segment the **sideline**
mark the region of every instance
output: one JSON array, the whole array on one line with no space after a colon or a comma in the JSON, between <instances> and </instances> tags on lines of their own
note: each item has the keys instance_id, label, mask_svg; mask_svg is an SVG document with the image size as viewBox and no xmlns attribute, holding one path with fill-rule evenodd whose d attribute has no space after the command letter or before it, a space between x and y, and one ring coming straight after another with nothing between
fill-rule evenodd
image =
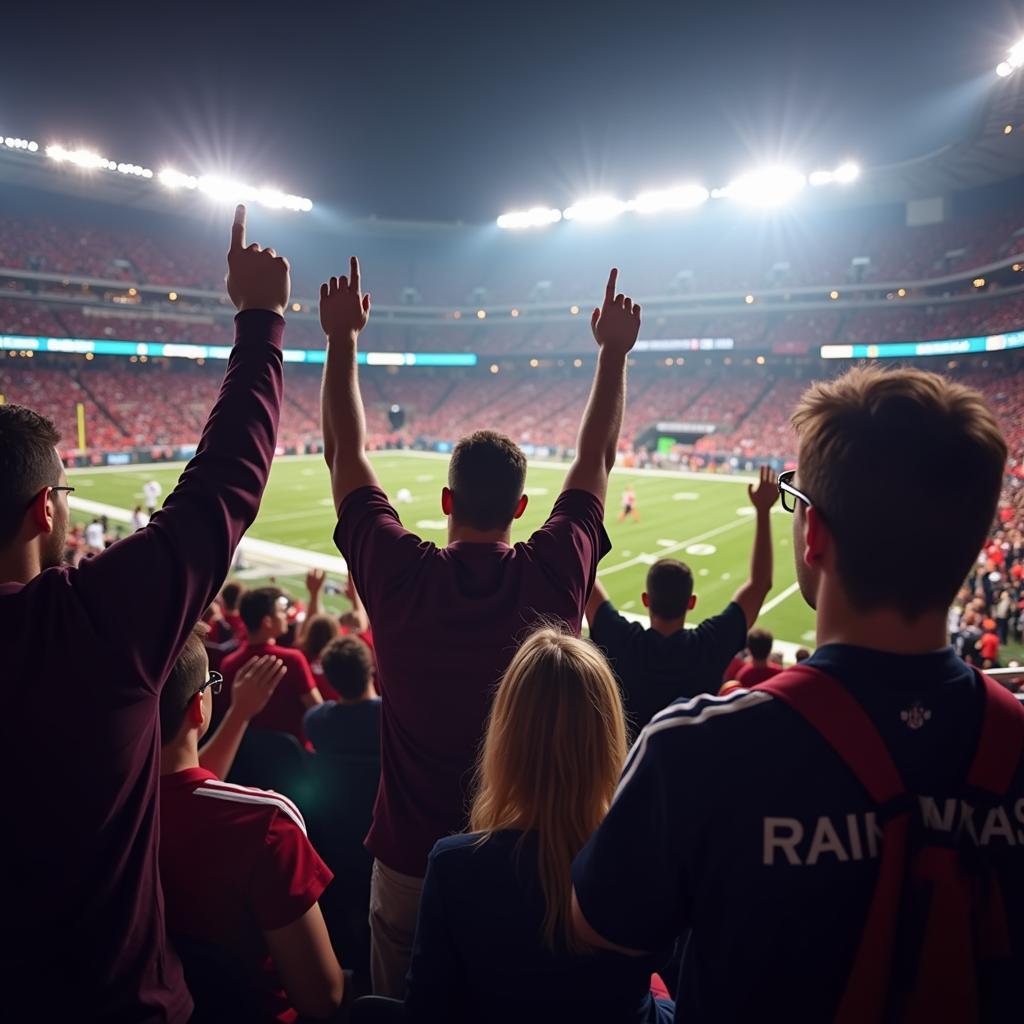
<instances>
[{"instance_id":1,"label":"sideline","mask_svg":"<svg viewBox=\"0 0 1024 1024\"><path fill-rule=\"evenodd\" d=\"M729 484L747 484L757 480L757 476L750 474L718 474L703 472L629 468L616 464L612 473L619 473L660 478ZM188 460L146 463L132 463L114 466L79 467L66 469L68 475L88 475L114 473L130 475L148 475L158 471L174 469L181 470L188 464ZM394 457L399 458L421 458L450 461L450 453L419 451L408 449L379 450L367 452L372 461ZM299 455L275 455L272 463L309 461L324 462L321 454L303 454ZM528 459L528 467L568 471L570 463ZM326 463L324 469L325 477L327 473Z\"/></svg>"}]
</instances>

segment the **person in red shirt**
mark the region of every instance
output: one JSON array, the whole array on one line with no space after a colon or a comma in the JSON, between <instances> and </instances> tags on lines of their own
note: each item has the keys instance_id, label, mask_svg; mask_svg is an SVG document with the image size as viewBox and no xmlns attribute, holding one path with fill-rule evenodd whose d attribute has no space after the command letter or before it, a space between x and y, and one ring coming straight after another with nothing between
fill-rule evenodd
<instances>
[{"instance_id":1,"label":"person in red shirt","mask_svg":"<svg viewBox=\"0 0 1024 1024\"><path fill-rule=\"evenodd\" d=\"M770 661L774 639L770 632L761 628L755 628L748 633L747 642L749 661L736 673L735 680L744 688L748 689L768 679L782 671L781 667Z\"/></svg>"},{"instance_id":2,"label":"person in red shirt","mask_svg":"<svg viewBox=\"0 0 1024 1024\"><path fill-rule=\"evenodd\" d=\"M996 623L993 619L987 618L983 622L983 634L976 644L976 648L980 653L982 661L982 667L986 669L998 667L998 661L1000 645Z\"/></svg>"},{"instance_id":3,"label":"person in red shirt","mask_svg":"<svg viewBox=\"0 0 1024 1024\"><path fill-rule=\"evenodd\" d=\"M229 716L200 754L199 745L210 724L213 690L221 681L210 673L199 629L187 641L163 689L160 700L161 749L160 760L160 870L170 935L186 949L190 942L219 947L232 955L265 1011L264 1020L294 1020L296 1013L319 1020L333 1015L342 1001L345 979L332 949L318 900L333 876L308 840L303 816L289 799L279 793L223 783L213 767L226 774L241 736L236 726L232 731L233 750L224 750L223 733L232 728ZM242 723L254 717L273 695L286 667L273 654L251 659L237 675L228 716L237 715Z\"/></svg>"},{"instance_id":4,"label":"person in red shirt","mask_svg":"<svg viewBox=\"0 0 1024 1024\"><path fill-rule=\"evenodd\" d=\"M371 972L375 993L402 997L428 855L436 840L464 828L473 766L496 685L529 627L543 617L559 620L577 637L599 560L610 548L603 522L609 472L614 465L625 397L625 367L640 327L640 308L615 290L617 270L610 273L602 308L594 309L590 325L598 348L596 376L580 429L574 460L549 519L524 543L511 544L511 524L526 511L526 456L509 438L484 429L459 440L453 453L440 507L448 519L448 544L440 548L405 530L365 454L365 418L357 372L358 335L368 321L371 301L361 293L358 260L351 258L351 278L333 278L321 287L320 318L328 340L322 397L325 451L339 523L334 536L372 623L382 705L380 786L366 848L375 856L371 901Z\"/></svg>"},{"instance_id":5,"label":"person in red shirt","mask_svg":"<svg viewBox=\"0 0 1024 1024\"><path fill-rule=\"evenodd\" d=\"M321 703L323 699L304 656L300 651L278 645L276 640L288 631L287 600L276 587L266 587L247 591L240 601L240 613L247 630L247 644L223 659L222 670L226 684L231 685L237 672L252 659L272 653L286 665L286 674L267 706L252 722L254 728L291 734L302 743L306 742L301 722L305 711Z\"/></svg>"},{"instance_id":6,"label":"person in red shirt","mask_svg":"<svg viewBox=\"0 0 1024 1024\"><path fill-rule=\"evenodd\" d=\"M215 638L216 641L222 643L228 640L233 636L240 643L245 643L247 636L246 628L239 612L239 603L246 589L239 583L233 581L227 583L222 589L220 597L222 612L222 619L230 630L230 635L226 634Z\"/></svg>"},{"instance_id":7,"label":"person in red shirt","mask_svg":"<svg viewBox=\"0 0 1024 1024\"><path fill-rule=\"evenodd\" d=\"M177 1024L188 1020L193 1009L178 959L167 942L157 866L160 691L179 651L226 578L239 540L256 517L275 448L282 395L282 334L290 287L288 263L271 251L245 245L245 208L237 209L228 259L227 291L239 314L223 382L195 453L166 502L146 526L74 568L61 564L69 517L68 482L56 448L60 437L50 421L21 405L0 405L0 673L5 712L0 727L0 764L7 777L20 779L6 797L10 822L0 854L4 927L9 939L0 955L4 985L4 1017L10 1020L117 1021L121 1024Z\"/></svg>"}]
</instances>

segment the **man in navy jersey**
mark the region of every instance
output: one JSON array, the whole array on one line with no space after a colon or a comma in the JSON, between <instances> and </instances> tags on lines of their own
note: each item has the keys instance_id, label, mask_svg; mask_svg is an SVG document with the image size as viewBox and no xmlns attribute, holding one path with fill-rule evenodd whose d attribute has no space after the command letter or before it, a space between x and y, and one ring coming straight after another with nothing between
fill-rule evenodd
<instances>
[{"instance_id":1,"label":"man in navy jersey","mask_svg":"<svg viewBox=\"0 0 1024 1024\"><path fill-rule=\"evenodd\" d=\"M3 769L20 780L7 796L12 823L0 856L3 916L7 939L0 962L6 1020L117 1021L126 1024L188 1021L193 1006L176 956L167 941L157 866L160 692L179 651L224 581L240 538L256 516L275 448L282 393L282 338L289 291L289 265L272 250L245 244L245 207L238 207L228 259L227 291L237 309L235 337L221 389L194 456L163 506L144 527L75 568L60 565L69 517L67 478L55 448L59 438L50 421L19 405L0 406L0 674L5 712L0 730ZM136 599L142 580L146 582L146 600Z\"/></svg>"},{"instance_id":2,"label":"man in navy jersey","mask_svg":"<svg viewBox=\"0 0 1024 1024\"><path fill-rule=\"evenodd\" d=\"M598 945L636 951L658 949L689 931L680 977L676 1020L832 1020L845 990L877 881L882 829L879 808L823 736L781 699L758 688L679 702L656 715L632 749L608 817L574 863L574 915L579 933ZM962 830L1001 883L1016 977L1024 967L1024 783L1019 762L1009 789L994 807L959 799L976 748L987 699L978 680L948 645L946 612L991 527L1005 466L1006 446L995 419L979 394L931 373L867 368L808 389L792 417L799 439L799 469L779 479L785 508L794 514L794 548L800 591L817 613L817 651L805 664L828 674L869 715L929 830L948 833ZM1012 1019L1018 1011L996 1001L991 1019ZM971 466L970 472L951 480L949 465Z\"/></svg>"},{"instance_id":3,"label":"man in navy jersey","mask_svg":"<svg viewBox=\"0 0 1024 1024\"><path fill-rule=\"evenodd\" d=\"M381 781L366 848L375 856L371 897L372 973L375 993L402 997L428 855L436 840L463 829L476 756L494 690L520 639L542 616L557 619L578 635L598 562L610 547L602 522L609 473L614 464L624 405L626 364L640 327L640 307L615 290L617 270L610 273L602 308L593 310L591 326L598 349L596 377L580 428L576 456L549 518L527 541L511 545L511 524L526 510L525 455L509 438L482 429L458 441L440 503L448 521L448 544L440 548L407 531L381 488L364 451L365 421L357 374L357 339L369 319L370 299L361 293L358 262L351 258L351 278L333 278L321 287L320 316L328 342L322 399L325 450L339 522L334 536L368 612L373 633L381 695Z\"/></svg>"}]
</instances>

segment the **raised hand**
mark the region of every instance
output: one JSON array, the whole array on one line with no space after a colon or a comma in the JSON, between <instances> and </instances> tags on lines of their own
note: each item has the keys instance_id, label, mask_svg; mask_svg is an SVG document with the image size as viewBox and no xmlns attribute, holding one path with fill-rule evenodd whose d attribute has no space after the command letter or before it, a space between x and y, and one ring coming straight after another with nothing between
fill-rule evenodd
<instances>
[{"instance_id":1,"label":"raised hand","mask_svg":"<svg viewBox=\"0 0 1024 1024\"><path fill-rule=\"evenodd\" d=\"M228 270L226 281L228 295L239 312L249 309L265 309L283 315L290 296L290 269L287 259L278 256L272 248L263 249L256 243L246 244L246 207L240 204L236 209L231 235L231 243L227 258Z\"/></svg>"},{"instance_id":2,"label":"raised hand","mask_svg":"<svg viewBox=\"0 0 1024 1024\"><path fill-rule=\"evenodd\" d=\"M775 503L779 496L778 479L774 471L769 466L761 466L759 477L756 487L752 484L748 486L748 496L755 509L759 512L767 512Z\"/></svg>"},{"instance_id":3,"label":"raised hand","mask_svg":"<svg viewBox=\"0 0 1024 1024\"><path fill-rule=\"evenodd\" d=\"M633 303L630 297L615 293L618 271L614 267L610 272L607 284L603 306L594 309L591 320L592 333L600 348L624 355L632 349L637 339L640 326L640 306Z\"/></svg>"},{"instance_id":4,"label":"raised hand","mask_svg":"<svg viewBox=\"0 0 1024 1024\"><path fill-rule=\"evenodd\" d=\"M306 588L310 595L319 594L325 582L325 574L324 570L315 568L309 570L306 575Z\"/></svg>"},{"instance_id":5,"label":"raised hand","mask_svg":"<svg viewBox=\"0 0 1024 1024\"><path fill-rule=\"evenodd\" d=\"M362 295L360 289L360 269L358 260L354 255L350 260L350 276L333 277L320 288L320 318L322 330L329 337L356 336L367 324L371 308L370 294Z\"/></svg>"},{"instance_id":6,"label":"raised hand","mask_svg":"<svg viewBox=\"0 0 1024 1024\"><path fill-rule=\"evenodd\" d=\"M249 661L238 673L232 687L231 705L246 721L250 720L263 710L286 671L285 663L273 655L265 655Z\"/></svg>"}]
</instances>

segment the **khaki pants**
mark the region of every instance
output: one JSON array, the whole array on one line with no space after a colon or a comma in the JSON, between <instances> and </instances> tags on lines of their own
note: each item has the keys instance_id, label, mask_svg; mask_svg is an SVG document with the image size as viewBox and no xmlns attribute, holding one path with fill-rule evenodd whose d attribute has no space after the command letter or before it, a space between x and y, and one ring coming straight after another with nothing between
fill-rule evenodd
<instances>
[{"instance_id":1,"label":"khaki pants","mask_svg":"<svg viewBox=\"0 0 1024 1024\"><path fill-rule=\"evenodd\" d=\"M369 920L371 931L371 980L374 995L404 999L406 992L406 976L410 963L423 879L402 874L383 865L379 860L375 860L372 871Z\"/></svg>"}]
</instances>

